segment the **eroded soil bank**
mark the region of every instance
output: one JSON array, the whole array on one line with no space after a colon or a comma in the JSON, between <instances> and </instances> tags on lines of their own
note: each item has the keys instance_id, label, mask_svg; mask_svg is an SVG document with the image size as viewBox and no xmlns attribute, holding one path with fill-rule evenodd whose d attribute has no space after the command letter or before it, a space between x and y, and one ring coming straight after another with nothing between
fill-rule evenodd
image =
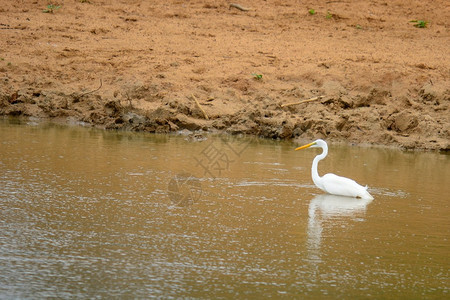
<instances>
[{"instance_id":1,"label":"eroded soil bank","mask_svg":"<svg viewBox=\"0 0 450 300\"><path fill-rule=\"evenodd\" d=\"M392 145L410 149L427 149L448 151L450 147L450 56L450 4L446 1L257 1L250 0L239 3L246 11L231 7L228 1L73 1L56 2L52 12L44 13L49 1L0 2L0 114L56 119L72 123L80 122L109 129L139 130L164 133L182 130L216 130L231 133L242 133L272 138L308 140L321 137L331 141ZM411 20L428 20L426 28L417 28ZM283 105L311 98L317 99L311 102L287 106Z\"/></svg>"}]
</instances>

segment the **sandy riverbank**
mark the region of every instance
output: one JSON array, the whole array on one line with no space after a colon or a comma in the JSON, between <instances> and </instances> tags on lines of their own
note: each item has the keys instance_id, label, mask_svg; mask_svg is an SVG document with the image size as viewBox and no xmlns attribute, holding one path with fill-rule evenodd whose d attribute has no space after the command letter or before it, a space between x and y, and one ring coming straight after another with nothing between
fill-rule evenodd
<instances>
[{"instance_id":1,"label":"sandy riverbank","mask_svg":"<svg viewBox=\"0 0 450 300\"><path fill-rule=\"evenodd\" d=\"M448 1L259 1L243 1L238 4L251 10L245 11L230 7L228 1L60 1L51 13L43 13L49 1L3 2L0 9L0 114L82 122L103 128L167 132L198 129L250 134L270 138L308 140L321 137L333 141L390 145L411 149L450 150L450 23L450 9ZM418 28L410 21L415 19L428 20L427 28ZM316 101L282 107L286 104L316 97Z\"/></svg>"}]
</instances>

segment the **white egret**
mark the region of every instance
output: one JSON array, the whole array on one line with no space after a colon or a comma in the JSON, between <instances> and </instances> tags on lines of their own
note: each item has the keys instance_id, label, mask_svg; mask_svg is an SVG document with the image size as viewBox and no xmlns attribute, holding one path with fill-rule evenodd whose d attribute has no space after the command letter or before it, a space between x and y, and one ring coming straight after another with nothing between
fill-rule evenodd
<instances>
[{"instance_id":1,"label":"white egret","mask_svg":"<svg viewBox=\"0 0 450 300\"><path fill-rule=\"evenodd\" d=\"M322 190L327 193L334 195L353 197L365 199L373 199L373 197L368 193L367 188L360 185L353 180L348 178L343 177L330 173L326 174L322 177L319 176L317 168L318 168L318 162L326 157L328 153L328 147L326 142L320 139L303 146L297 148L294 150L299 150L311 147L313 148L316 147L322 148L323 152L315 157L313 161L311 170L312 172L312 178L315 185Z\"/></svg>"}]
</instances>

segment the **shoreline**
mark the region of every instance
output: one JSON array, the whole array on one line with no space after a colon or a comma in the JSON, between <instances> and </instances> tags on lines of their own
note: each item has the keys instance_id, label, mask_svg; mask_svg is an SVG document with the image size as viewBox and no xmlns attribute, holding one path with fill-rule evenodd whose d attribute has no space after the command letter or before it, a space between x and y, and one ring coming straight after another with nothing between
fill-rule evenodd
<instances>
[{"instance_id":1,"label":"shoreline","mask_svg":"<svg viewBox=\"0 0 450 300\"><path fill-rule=\"evenodd\" d=\"M191 142L201 142L207 140L209 136L218 136L222 135L229 136L233 136L241 138L256 138L275 142L292 143L293 147L311 142L317 138L275 139L243 133L232 133L221 130L214 129L206 131L202 129L197 130L181 129L176 131L164 132L159 132L139 131L121 128L122 129L113 129L81 121L78 121L72 118L42 118L31 116L22 116L0 115L0 121L12 124L32 126L52 125L72 128L80 128L121 133L132 133L151 134L173 136L181 136ZM372 148L387 149L392 150L412 152L436 152L448 154L449 149L408 148L397 145L360 142L362 143L343 141L345 140L333 140L325 139L329 145L353 147Z\"/></svg>"},{"instance_id":2,"label":"shoreline","mask_svg":"<svg viewBox=\"0 0 450 300\"><path fill-rule=\"evenodd\" d=\"M5 49L0 55L0 115L32 117L43 119L63 119L67 122L83 122L99 128L164 133L176 132L183 129L213 131L295 141L322 139L353 144L391 145L403 149L420 149L446 152L450 151L450 82L449 61L450 12L445 0L428 3L393 0L389 2L368 1L351 3L323 0L302 2L287 0L282 3L248 0L245 5L254 9L247 11L230 8L228 3L216 3L200 0L184 4L178 1L138 1L133 5L114 0L107 3L92 1L74 1L65 3L52 13L42 13L48 2L40 1L4 5L0 12L2 19L0 49ZM410 22L414 19L430 21L420 29ZM315 101L282 107L287 104L318 97ZM315 15L308 12L313 7Z\"/></svg>"}]
</instances>

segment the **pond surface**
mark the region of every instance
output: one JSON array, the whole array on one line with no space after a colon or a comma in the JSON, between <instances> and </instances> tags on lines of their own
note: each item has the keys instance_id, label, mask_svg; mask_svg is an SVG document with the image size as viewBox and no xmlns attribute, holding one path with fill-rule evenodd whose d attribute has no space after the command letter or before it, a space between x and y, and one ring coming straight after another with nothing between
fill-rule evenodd
<instances>
[{"instance_id":1,"label":"pond surface","mask_svg":"<svg viewBox=\"0 0 450 300\"><path fill-rule=\"evenodd\" d=\"M274 298L333 299L337 298L438 299L449 297L450 237L449 195L450 191L450 156L438 153L404 152L397 150L329 145L329 156L319 163L319 175L331 172L354 179L362 185L367 185L375 199L371 201L325 195L313 185L310 175L311 162L321 149L294 150L297 144L251 138L210 136L202 141L186 136L169 136L105 131L76 127L66 127L48 124L20 124L2 120L0 124L0 298L216 298Z\"/></svg>"}]
</instances>

